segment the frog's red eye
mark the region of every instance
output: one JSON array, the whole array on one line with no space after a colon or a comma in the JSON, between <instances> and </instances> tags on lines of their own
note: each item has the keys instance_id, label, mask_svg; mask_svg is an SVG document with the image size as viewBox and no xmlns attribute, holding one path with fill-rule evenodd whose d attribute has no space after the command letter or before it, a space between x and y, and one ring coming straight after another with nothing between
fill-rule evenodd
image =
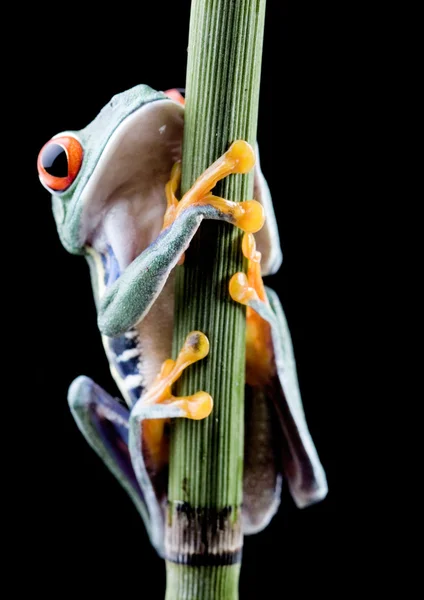
<instances>
[{"instance_id":1,"label":"frog's red eye","mask_svg":"<svg viewBox=\"0 0 424 600\"><path fill-rule=\"evenodd\" d=\"M57 137L52 139L44 145L39 154L37 164L39 175L45 185L55 191L62 191L68 188L75 179L81 167L83 156L83 148L76 138L68 136Z\"/></svg>"}]
</instances>

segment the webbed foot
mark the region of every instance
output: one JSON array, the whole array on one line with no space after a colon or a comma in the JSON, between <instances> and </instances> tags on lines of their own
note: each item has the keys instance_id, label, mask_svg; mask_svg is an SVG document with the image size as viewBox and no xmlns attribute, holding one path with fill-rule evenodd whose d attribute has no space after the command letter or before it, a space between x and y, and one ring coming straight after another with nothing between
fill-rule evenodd
<instances>
[{"instance_id":1,"label":"webbed foot","mask_svg":"<svg viewBox=\"0 0 424 600\"><path fill-rule=\"evenodd\" d=\"M188 366L207 356L209 349L209 341L203 333L194 330L188 335L182 348L176 360L168 359L163 364L161 370L152 386L133 407L130 414L129 435L129 449L133 466L138 482L144 493L153 525L151 537L153 545L161 551L163 542L163 512L158 503L151 481L152 473L159 472L167 461L167 450L165 428L168 419L182 417L196 420L205 418L210 414L213 404L212 398L208 393L200 391L190 396L177 397L172 394L171 387Z\"/></svg>"},{"instance_id":2,"label":"webbed foot","mask_svg":"<svg viewBox=\"0 0 424 600\"><path fill-rule=\"evenodd\" d=\"M232 143L230 148L199 176L193 185L183 196L179 202L176 197L181 178L181 163L176 163L172 170L170 179L166 186L167 208L164 218L163 229L169 227L182 213L190 207L209 207L218 211L222 219L230 222L244 231L253 233L262 228L264 221L264 211L262 205L257 200L248 200L241 202L233 202L211 194L211 191L219 181L231 174L246 174L253 168L255 161L254 151L248 143L242 140L238 140Z\"/></svg>"}]
</instances>

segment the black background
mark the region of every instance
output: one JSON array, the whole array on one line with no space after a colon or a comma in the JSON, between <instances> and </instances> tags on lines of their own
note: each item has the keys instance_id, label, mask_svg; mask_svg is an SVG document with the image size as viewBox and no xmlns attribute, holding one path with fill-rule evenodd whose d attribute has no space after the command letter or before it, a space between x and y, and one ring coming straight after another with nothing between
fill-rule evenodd
<instances>
[{"instance_id":1,"label":"black background","mask_svg":"<svg viewBox=\"0 0 424 600\"><path fill-rule=\"evenodd\" d=\"M165 580L164 566L150 546L142 523L129 499L80 435L69 413L66 400L67 388L76 375L87 374L112 393L116 393L98 333L87 267L84 259L67 254L60 244L51 211L49 194L38 181L36 162L38 151L49 138L65 129L80 129L88 124L113 95L141 82L157 89L184 87L190 1L175 3L149 3L148 11L135 14L125 2L121 11L103 12L88 18L83 7L35 16L24 74L26 95L22 112L29 121L25 131L25 195L30 199L25 218L29 236L21 311L24 330L18 344L24 343L33 376L19 369L20 385L31 388L28 416L24 419L22 452L25 456L25 496L17 498L24 524L18 540L18 557L30 574L31 588L59 598L66 593L76 593L82 586L96 598L116 590L152 600L164 598ZM344 261L341 241L348 226L338 200L340 173L339 139L343 136L338 89L324 68L320 37L312 28L293 27L286 2L269 1L267 6L258 136L263 171L271 188L285 259L279 273L265 282L279 293L292 333L303 400L310 429L328 476L330 493L324 502L302 511L295 508L285 489L279 514L264 532L246 539L240 585L240 599L268 597L297 598L313 589L337 593L347 550L348 512L342 496L342 472L338 434L344 427L343 409L349 384L339 374L345 363L345 311L343 303L350 292L341 282ZM16 581L18 589L26 581Z\"/></svg>"}]
</instances>

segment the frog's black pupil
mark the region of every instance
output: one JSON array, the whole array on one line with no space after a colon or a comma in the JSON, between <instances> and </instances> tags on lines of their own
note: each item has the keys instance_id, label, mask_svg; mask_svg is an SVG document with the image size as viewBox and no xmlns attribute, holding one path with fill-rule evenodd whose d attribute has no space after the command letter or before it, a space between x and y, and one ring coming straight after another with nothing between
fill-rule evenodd
<instances>
[{"instance_id":1,"label":"frog's black pupil","mask_svg":"<svg viewBox=\"0 0 424 600\"><path fill-rule=\"evenodd\" d=\"M42 166L47 172L49 174L55 177L66 177L68 174L68 162L66 153L63 147L58 144L52 143L44 149L42 156Z\"/></svg>"}]
</instances>

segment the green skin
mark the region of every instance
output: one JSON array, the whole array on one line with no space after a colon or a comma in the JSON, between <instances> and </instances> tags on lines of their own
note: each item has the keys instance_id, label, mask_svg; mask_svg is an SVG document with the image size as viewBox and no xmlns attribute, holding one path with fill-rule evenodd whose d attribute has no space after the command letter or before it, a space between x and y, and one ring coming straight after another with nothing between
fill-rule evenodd
<instances>
[{"instance_id":1,"label":"green skin","mask_svg":"<svg viewBox=\"0 0 424 600\"><path fill-rule=\"evenodd\" d=\"M185 417L181 410L171 405L143 405L143 394L135 399L127 384L140 374L144 391L150 386L159 366L169 355L172 333L173 271L204 218L232 222L231 217L208 205L191 207L183 211L171 226L160 233L165 205L164 187L173 163L180 157L183 126L183 107L145 85L140 85L114 97L91 124L81 131L60 133L77 138L83 149L83 162L75 179L66 191L54 192L43 183L52 194L53 210L60 239L68 252L85 255L89 263L98 315L98 323L112 372L127 402L129 410L86 377L78 377L70 387L68 398L72 413L81 432L129 494L144 520L152 542L160 555L164 557L164 501L166 497L166 482L161 479L162 472L154 472L143 449L142 427L145 419ZM271 325L276 371L272 385L252 391L250 439L246 446L250 454L246 456L244 498L244 532L253 533L264 528L278 509L280 497L282 474L286 476L292 496L299 507L320 501L327 493L326 478L307 427L303 411L290 336L282 308L275 293L267 288L268 303L252 300L251 307ZM276 272L282 260L277 227L268 188L257 161L255 176L255 197L263 204L267 218L265 227L255 235L264 274ZM115 352L114 340L129 340L133 337L150 351L139 356L138 371L130 374L121 368L127 357L136 355L136 347L127 347L120 355ZM271 422L276 415L280 424L279 435L284 443L277 439ZM269 440L255 434L257 425L269 432ZM164 314L171 315L165 323L154 324ZM158 327L161 341L165 336L169 341L167 349L158 340ZM114 268L108 261L112 255Z\"/></svg>"}]
</instances>

